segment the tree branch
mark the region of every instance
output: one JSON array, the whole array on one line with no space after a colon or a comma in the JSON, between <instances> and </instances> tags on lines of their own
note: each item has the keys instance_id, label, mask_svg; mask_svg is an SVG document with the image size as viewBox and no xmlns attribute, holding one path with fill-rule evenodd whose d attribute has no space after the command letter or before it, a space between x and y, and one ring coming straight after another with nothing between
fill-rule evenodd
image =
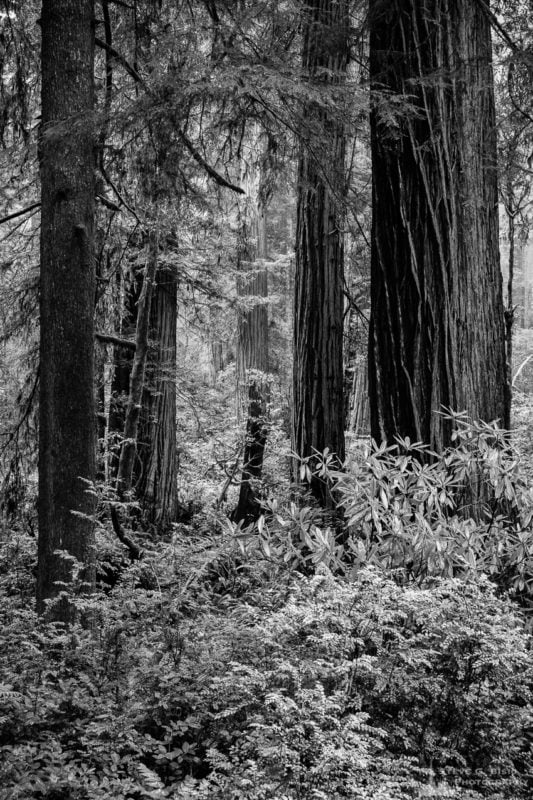
<instances>
[{"instance_id":1,"label":"tree branch","mask_svg":"<svg viewBox=\"0 0 533 800\"><path fill-rule=\"evenodd\" d=\"M112 46L98 37L95 37L95 44L106 52L113 56L116 60L136 82L140 83L150 95L149 89L140 75L118 51Z\"/></svg>"},{"instance_id":2,"label":"tree branch","mask_svg":"<svg viewBox=\"0 0 533 800\"><path fill-rule=\"evenodd\" d=\"M0 225L8 221L16 218L32 211L40 207L41 203L38 201L27 207L18 211L12 213L0 218Z\"/></svg>"},{"instance_id":3,"label":"tree branch","mask_svg":"<svg viewBox=\"0 0 533 800\"><path fill-rule=\"evenodd\" d=\"M111 519L114 532L119 540L128 550L132 561L139 560L143 557L143 551L123 530L119 517L117 509L114 504L110 504L110 509Z\"/></svg>"},{"instance_id":4,"label":"tree branch","mask_svg":"<svg viewBox=\"0 0 533 800\"><path fill-rule=\"evenodd\" d=\"M177 134L187 149L194 159L218 185L244 195L245 191L226 179L212 167L198 151L183 131L177 127ZM122 66L133 79L143 87L149 96L153 96L153 94L142 77L116 49L104 41L95 36L95 44L114 57L118 63Z\"/></svg>"},{"instance_id":5,"label":"tree branch","mask_svg":"<svg viewBox=\"0 0 533 800\"><path fill-rule=\"evenodd\" d=\"M134 350L136 349L136 345L135 341L121 338L112 334L108 334L104 332L95 332L95 338L99 340L100 342L105 343L113 344L117 346L126 348Z\"/></svg>"},{"instance_id":6,"label":"tree branch","mask_svg":"<svg viewBox=\"0 0 533 800\"><path fill-rule=\"evenodd\" d=\"M227 180L211 166L207 162L194 146L192 142L188 138L184 132L178 129L177 132L181 140L196 162L201 165L212 179L219 185L240 194L245 194L245 191L240 187L233 184Z\"/></svg>"}]
</instances>

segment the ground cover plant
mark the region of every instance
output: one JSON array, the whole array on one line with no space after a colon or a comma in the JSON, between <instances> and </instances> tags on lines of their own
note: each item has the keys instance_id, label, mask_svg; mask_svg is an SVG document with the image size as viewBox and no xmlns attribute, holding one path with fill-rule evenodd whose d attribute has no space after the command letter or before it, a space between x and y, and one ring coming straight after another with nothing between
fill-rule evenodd
<instances>
[{"instance_id":1,"label":"ground cover plant","mask_svg":"<svg viewBox=\"0 0 533 800\"><path fill-rule=\"evenodd\" d=\"M531 583L512 548L529 513L527 487L521 481L518 456L509 443L504 453L493 428L461 421L459 430L462 441L451 462L448 455L430 465L406 466L419 448L364 454L350 474L339 476L349 537L340 546L318 510L310 505L267 506L258 524L245 529L211 513L168 543L152 544L141 561L123 569L114 588L76 600L84 623L66 627L37 617L30 607L34 540L19 530L3 536L2 548L0 797L56 800L104 798L244 798L258 800L294 798L344 798L394 800L426 797L513 800L530 797L533 724L531 642L525 601ZM458 515L451 488L480 474L480 462L494 492L487 503L504 496L508 515L472 518ZM97 545L109 564L115 562L120 547L103 524ZM510 538L495 562L491 525Z\"/></svg>"}]
</instances>

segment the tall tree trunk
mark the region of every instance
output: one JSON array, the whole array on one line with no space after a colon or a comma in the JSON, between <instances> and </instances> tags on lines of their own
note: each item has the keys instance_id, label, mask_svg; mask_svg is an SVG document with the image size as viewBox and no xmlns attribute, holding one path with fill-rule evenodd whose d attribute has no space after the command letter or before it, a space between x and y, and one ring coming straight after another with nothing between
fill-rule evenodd
<instances>
[{"instance_id":1,"label":"tall tree trunk","mask_svg":"<svg viewBox=\"0 0 533 800\"><path fill-rule=\"evenodd\" d=\"M108 467L110 479L116 480L118 469L121 445L124 429L125 413L129 394L130 378L133 361L134 349L115 344L113 348L113 362L107 431L108 441L107 447L109 460ZM135 335L137 320L137 307L142 287L142 276L136 274L131 279L118 275L118 304L119 308L117 313L116 328L121 338L128 339Z\"/></svg>"},{"instance_id":2,"label":"tall tree trunk","mask_svg":"<svg viewBox=\"0 0 533 800\"><path fill-rule=\"evenodd\" d=\"M43 613L46 600L57 596L63 589L56 582L71 583L75 575L72 559L64 557L59 551L64 551L83 565L83 576L89 589L94 583L94 531L92 518L94 502L88 483L95 479L95 410L93 375L95 275L93 246L95 144L93 112L94 12L92 0L43 0L41 21L42 31L42 132L40 144L41 205L40 362L39 511L39 531L37 585L37 609ZM69 620L74 612L69 602L61 602L49 613L60 619Z\"/></svg>"},{"instance_id":3,"label":"tall tree trunk","mask_svg":"<svg viewBox=\"0 0 533 800\"><path fill-rule=\"evenodd\" d=\"M515 223L515 208L507 206L506 209L508 225L509 256L508 263L507 300L505 311L506 335L506 349L507 365L510 376L512 373L513 343L513 331L515 314L513 293L514 285L515 257L516 228ZM512 186L510 190L507 197L512 198Z\"/></svg>"},{"instance_id":4,"label":"tall tree trunk","mask_svg":"<svg viewBox=\"0 0 533 800\"><path fill-rule=\"evenodd\" d=\"M344 456L343 369L343 207L345 180L345 131L341 113L309 100L306 105L303 123L307 126L299 160L296 245L292 440L294 452L302 459L329 448L342 461ZM342 83L346 75L347 57L348 16L346 0L307 0L303 8L304 36L302 56L303 70L315 90ZM313 476L311 490L320 503L326 506L331 504L329 488L326 483ZM295 479L299 481L299 464L295 462Z\"/></svg>"},{"instance_id":5,"label":"tall tree trunk","mask_svg":"<svg viewBox=\"0 0 533 800\"><path fill-rule=\"evenodd\" d=\"M151 309L150 341L138 441L139 469L139 479L136 486L146 521L155 526L163 533L176 518L177 506L176 407L176 342L177 288L176 273L171 269L160 268L157 273Z\"/></svg>"},{"instance_id":6,"label":"tall tree trunk","mask_svg":"<svg viewBox=\"0 0 533 800\"><path fill-rule=\"evenodd\" d=\"M131 490L133 477L134 464L137 447L138 433L142 404L146 365L148 353L148 340L150 317L153 289L158 263L158 233L151 230L148 235L147 256L147 263L143 279L143 283L138 303L136 335L136 348L130 376L129 393L125 416L123 441L121 449L117 475L117 489L122 496Z\"/></svg>"},{"instance_id":7,"label":"tall tree trunk","mask_svg":"<svg viewBox=\"0 0 533 800\"><path fill-rule=\"evenodd\" d=\"M177 285L175 275L171 269L158 268L152 293L145 367L135 449L136 455L133 466L132 481L146 521L163 531L175 520L177 511L176 404L175 396L176 382L176 335ZM116 452L116 441L122 439L125 429L125 414L130 395L130 382L134 357L132 348L114 347L114 363L107 434L111 440L109 469L112 476L117 476L119 458ZM144 277L139 273L124 287L124 304L121 325L121 337L131 336L137 327L140 301L144 283Z\"/></svg>"},{"instance_id":8,"label":"tall tree trunk","mask_svg":"<svg viewBox=\"0 0 533 800\"><path fill-rule=\"evenodd\" d=\"M264 453L267 435L268 372L269 368L268 347L268 309L266 303L268 295L268 276L264 264L267 253L265 209L259 200L254 206L256 242L255 248L247 241L249 232L246 224L244 251L248 273L238 277L238 291L241 298L265 298L265 301L245 306L240 312L238 326L238 371L247 391L247 421L242 473L238 504L233 516L236 521L254 522L262 511L253 482L261 479Z\"/></svg>"},{"instance_id":9,"label":"tall tree trunk","mask_svg":"<svg viewBox=\"0 0 533 800\"><path fill-rule=\"evenodd\" d=\"M371 318L369 348L369 375L372 437L392 443L397 435L428 443L438 451L450 443L451 424L437 413L443 406L466 411L475 418L509 424L509 391L506 366L502 282L499 268L496 147L489 22L480 3L461 0L388 0L370 1L370 72L375 95L371 121L373 177L373 213L371 267Z\"/></svg>"}]
</instances>

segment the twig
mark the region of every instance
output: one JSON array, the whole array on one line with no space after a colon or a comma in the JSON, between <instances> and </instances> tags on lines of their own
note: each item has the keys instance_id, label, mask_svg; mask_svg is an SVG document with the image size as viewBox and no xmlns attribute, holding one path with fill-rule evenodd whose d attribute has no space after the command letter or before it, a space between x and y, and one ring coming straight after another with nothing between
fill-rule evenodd
<instances>
[{"instance_id":1,"label":"twig","mask_svg":"<svg viewBox=\"0 0 533 800\"><path fill-rule=\"evenodd\" d=\"M118 51L114 47L98 37L95 37L95 44L115 58L116 60L136 82L141 84L150 95L149 89L140 75Z\"/></svg>"},{"instance_id":2,"label":"twig","mask_svg":"<svg viewBox=\"0 0 533 800\"><path fill-rule=\"evenodd\" d=\"M39 201L21 210L12 213L1 218L0 219L0 225L8 221L16 218L32 211L40 207L41 203Z\"/></svg>"},{"instance_id":3,"label":"twig","mask_svg":"<svg viewBox=\"0 0 533 800\"><path fill-rule=\"evenodd\" d=\"M119 200L122 205L132 214L137 221L138 225L145 229L142 222L134 208L127 203L124 199L112 180L109 176L105 168L102 163L100 170L103 177L106 182L111 188Z\"/></svg>"},{"instance_id":4,"label":"twig","mask_svg":"<svg viewBox=\"0 0 533 800\"><path fill-rule=\"evenodd\" d=\"M240 194L245 194L245 190L240 187L233 184L227 180L211 166L207 162L194 146L192 142L188 138L184 132L178 129L177 133L184 144L196 162L201 165L212 179L219 185Z\"/></svg>"},{"instance_id":5,"label":"twig","mask_svg":"<svg viewBox=\"0 0 533 800\"><path fill-rule=\"evenodd\" d=\"M14 428L9 435L7 441L0 449L0 455L3 455L11 444L16 440L22 427L32 411L33 404L38 392L40 379L40 366L38 366L32 388L26 400L24 408Z\"/></svg>"},{"instance_id":6,"label":"twig","mask_svg":"<svg viewBox=\"0 0 533 800\"><path fill-rule=\"evenodd\" d=\"M514 387L517 380L521 373L525 367L529 362L529 361L533 359L533 354L530 354L521 364L517 370L512 380L512 387Z\"/></svg>"},{"instance_id":7,"label":"twig","mask_svg":"<svg viewBox=\"0 0 533 800\"><path fill-rule=\"evenodd\" d=\"M227 477L220 494L218 500L217 498L216 505L218 506L227 499L227 493L230 485L237 485L234 479L239 466L240 461L240 457L242 452L243 447L241 446L237 455L237 458L229 473L226 468L225 470Z\"/></svg>"}]
</instances>

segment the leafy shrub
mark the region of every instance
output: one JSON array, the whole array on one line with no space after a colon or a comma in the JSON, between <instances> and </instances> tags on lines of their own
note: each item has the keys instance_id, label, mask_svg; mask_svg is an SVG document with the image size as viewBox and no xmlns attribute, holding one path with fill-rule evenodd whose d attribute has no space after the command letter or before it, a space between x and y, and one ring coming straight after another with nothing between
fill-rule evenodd
<instances>
[{"instance_id":1,"label":"leafy shrub","mask_svg":"<svg viewBox=\"0 0 533 800\"><path fill-rule=\"evenodd\" d=\"M425 797L522 800L530 796L531 673L527 636L513 607L495 596L487 581L436 580L424 588L401 586L374 569L362 570L353 584L341 580L322 567L314 578L273 569L267 581L263 559L250 560L240 572L239 596L213 589L207 573L217 560L211 544L202 557L189 544L175 543L154 556L151 566L157 576L158 591L139 590L133 568L108 596L84 600L84 614L93 620L92 629L64 628L38 620L15 596L1 608L0 791L1 800L71 800L159 798L275 800L302 798L405 800Z\"/></svg>"},{"instance_id":2,"label":"leafy shrub","mask_svg":"<svg viewBox=\"0 0 533 800\"><path fill-rule=\"evenodd\" d=\"M491 424L472 422L463 414L454 414L451 418L455 426L454 445L440 455L433 453L424 445L404 439L389 447L372 444L356 454L345 472L334 470L330 453L315 461L315 474L330 482L344 518L340 537L338 526L324 524L322 512L310 506L293 504L281 509L275 501L265 504L265 515L256 528L256 540L264 552L300 568L325 564L335 571L350 571L354 574L365 565L374 565L392 572L399 580L420 581L433 576L449 577L487 575L502 589L510 590L524 599L533 594L533 491L517 449L508 433ZM249 531L239 535L245 541ZM301 469L311 470L305 462Z\"/></svg>"}]
</instances>

